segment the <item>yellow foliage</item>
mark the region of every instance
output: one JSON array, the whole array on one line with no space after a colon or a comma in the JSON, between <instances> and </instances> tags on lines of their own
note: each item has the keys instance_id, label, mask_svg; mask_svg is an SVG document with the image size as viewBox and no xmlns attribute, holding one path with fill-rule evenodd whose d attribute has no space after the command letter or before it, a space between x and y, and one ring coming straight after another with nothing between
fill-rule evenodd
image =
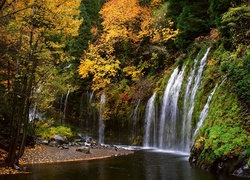
<instances>
[{"instance_id":1,"label":"yellow foliage","mask_svg":"<svg viewBox=\"0 0 250 180\"><path fill-rule=\"evenodd\" d=\"M64 41L69 40L71 36L77 35L79 27L82 21L76 18L80 12L78 8L80 4L81 0L73 0L69 1L65 0L7 0L4 7L0 10L0 36L2 43L4 43L6 50L0 59L0 61L5 61L11 64L13 70L11 73L17 72L15 68L18 68L18 74L22 75L30 72L30 67L35 67L34 71L39 77L40 81L42 76L45 80L46 73L50 74L50 79L52 74L47 67L52 67L56 63L70 60L69 55L63 49L65 45ZM60 37L60 41L54 39L49 37ZM9 81L13 82L13 78ZM27 57L30 58L28 62Z\"/></svg>"},{"instance_id":2,"label":"yellow foliage","mask_svg":"<svg viewBox=\"0 0 250 180\"><path fill-rule=\"evenodd\" d=\"M171 20L167 20L167 21L164 25L166 26L164 27L163 27L157 23L158 19L153 17L150 18L145 20L142 24L142 31L140 31L140 35L141 39L146 36L150 37L150 39L152 43L156 43L165 42L171 39L174 39L177 34L178 34L178 30L175 30L171 27L173 26L173 22Z\"/></svg>"},{"instance_id":3,"label":"yellow foliage","mask_svg":"<svg viewBox=\"0 0 250 180\"><path fill-rule=\"evenodd\" d=\"M138 42L139 41L138 34L140 30L141 22L142 24L143 20L149 18L150 16L149 10L146 8L140 7L138 1L136 0L111 0L107 2L106 2L100 12L101 16L102 14L103 21L102 26L103 24L105 35L104 33L103 37L105 40L105 42L111 41L126 40L130 40L134 42Z\"/></svg>"},{"instance_id":4,"label":"yellow foliage","mask_svg":"<svg viewBox=\"0 0 250 180\"><path fill-rule=\"evenodd\" d=\"M139 70L136 66L128 66L124 68L123 67L123 71L126 75L127 76L131 76L133 81L135 81L135 82L140 80L140 77L143 75L142 70L144 69L140 68Z\"/></svg>"},{"instance_id":5,"label":"yellow foliage","mask_svg":"<svg viewBox=\"0 0 250 180\"><path fill-rule=\"evenodd\" d=\"M99 56L98 47L95 46L91 44L89 46L89 50L85 52L84 56L81 60L80 65L78 70L80 75L84 78L89 77L91 74L92 78L92 89L95 91L105 87L109 84L111 83L111 79L117 75L117 71L119 67L120 62L110 55L107 55L104 57Z\"/></svg>"},{"instance_id":6,"label":"yellow foliage","mask_svg":"<svg viewBox=\"0 0 250 180\"><path fill-rule=\"evenodd\" d=\"M156 9L160 7L163 1L164 0L152 0L150 4L150 6L152 9Z\"/></svg>"}]
</instances>

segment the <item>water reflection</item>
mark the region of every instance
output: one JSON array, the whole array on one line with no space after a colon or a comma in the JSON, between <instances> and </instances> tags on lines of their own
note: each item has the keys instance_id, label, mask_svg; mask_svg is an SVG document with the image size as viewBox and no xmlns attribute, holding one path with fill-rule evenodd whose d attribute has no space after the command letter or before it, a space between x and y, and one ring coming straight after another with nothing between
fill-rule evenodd
<instances>
[{"instance_id":1,"label":"water reflection","mask_svg":"<svg viewBox=\"0 0 250 180\"><path fill-rule=\"evenodd\" d=\"M56 179L63 180L76 180L80 179L97 180L145 180L211 180L217 179L221 180L225 179L230 180L242 179L235 177L220 177L196 168L192 168L188 162L188 156L184 154L175 154L167 152L163 152L154 150L140 150L130 155L110 158L97 160L76 162L46 164L28 165L28 169L33 173L29 175L16 175L0 176L0 179L21 180L23 179L28 180L30 179L35 180L52 180Z\"/></svg>"}]
</instances>

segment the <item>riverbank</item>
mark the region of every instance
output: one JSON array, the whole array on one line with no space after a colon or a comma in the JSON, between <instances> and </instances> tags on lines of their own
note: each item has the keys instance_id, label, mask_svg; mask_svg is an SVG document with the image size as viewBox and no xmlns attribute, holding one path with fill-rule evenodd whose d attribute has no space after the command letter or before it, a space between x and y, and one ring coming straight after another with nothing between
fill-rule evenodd
<instances>
[{"instance_id":1,"label":"riverbank","mask_svg":"<svg viewBox=\"0 0 250 180\"><path fill-rule=\"evenodd\" d=\"M48 163L63 162L78 161L91 160L105 158L113 157L117 156L126 155L133 153L133 151L120 148L112 147L107 146L107 147L90 148L90 153L87 154L76 150L80 148L78 147L70 147L67 149L62 149L45 145L35 145L35 148L31 148L27 147L23 156L19 161L20 165L20 169L19 170L15 170L11 168L6 166L4 163L4 159L7 155L2 151L1 150L0 157L0 175L6 174L29 173L30 173L28 169L26 169L25 165L29 164Z\"/></svg>"}]
</instances>

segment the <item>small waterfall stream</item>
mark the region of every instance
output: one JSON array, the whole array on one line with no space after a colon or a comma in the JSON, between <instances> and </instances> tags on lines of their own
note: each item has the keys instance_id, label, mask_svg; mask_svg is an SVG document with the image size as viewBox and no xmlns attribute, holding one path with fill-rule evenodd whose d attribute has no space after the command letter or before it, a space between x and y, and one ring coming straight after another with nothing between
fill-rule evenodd
<instances>
[{"instance_id":1,"label":"small waterfall stream","mask_svg":"<svg viewBox=\"0 0 250 180\"><path fill-rule=\"evenodd\" d=\"M138 116L138 108L140 104L140 99L138 99L136 105L135 109L134 110L131 115L133 124L132 130L132 134L136 136L137 134L137 130Z\"/></svg>"},{"instance_id":2,"label":"small waterfall stream","mask_svg":"<svg viewBox=\"0 0 250 180\"><path fill-rule=\"evenodd\" d=\"M68 97L70 93L70 89L69 88L65 98L64 104L63 117L62 123L65 124L66 115L66 111L67 107Z\"/></svg>"},{"instance_id":3,"label":"small waterfall stream","mask_svg":"<svg viewBox=\"0 0 250 180\"><path fill-rule=\"evenodd\" d=\"M99 123L99 143L102 144L104 143L104 131L105 127L104 122L102 117L104 109L105 101L106 97L104 93L101 95L100 102L100 108Z\"/></svg>"},{"instance_id":4,"label":"small waterfall stream","mask_svg":"<svg viewBox=\"0 0 250 180\"><path fill-rule=\"evenodd\" d=\"M156 93L154 93L148 101L146 108L145 121L145 134L143 142L143 146L145 147L149 147L156 146L156 126L155 109L154 102L156 95Z\"/></svg>"},{"instance_id":5,"label":"small waterfall stream","mask_svg":"<svg viewBox=\"0 0 250 180\"><path fill-rule=\"evenodd\" d=\"M198 131L201 127L208 114L208 113L210 102L211 101L214 94L217 88L218 84L214 87L214 88L210 95L209 96L205 105L203 109L200 114L199 119L199 121L195 130L193 137L195 137Z\"/></svg>"}]
</instances>

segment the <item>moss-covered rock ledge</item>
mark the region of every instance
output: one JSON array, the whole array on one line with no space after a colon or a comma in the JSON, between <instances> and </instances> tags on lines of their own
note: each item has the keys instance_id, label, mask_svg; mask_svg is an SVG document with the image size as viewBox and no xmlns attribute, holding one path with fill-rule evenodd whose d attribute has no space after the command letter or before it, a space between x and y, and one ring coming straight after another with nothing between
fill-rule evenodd
<instances>
[{"instance_id":1,"label":"moss-covered rock ledge","mask_svg":"<svg viewBox=\"0 0 250 180\"><path fill-rule=\"evenodd\" d=\"M195 141L191 149L190 162L203 169L206 170L221 174L230 174L238 176L250 178L250 116L248 111L243 109L238 103L237 98L234 96L232 86L227 80L223 85L219 87L215 94L209 110L209 114L202 127L199 132L195 138Z\"/></svg>"}]
</instances>

